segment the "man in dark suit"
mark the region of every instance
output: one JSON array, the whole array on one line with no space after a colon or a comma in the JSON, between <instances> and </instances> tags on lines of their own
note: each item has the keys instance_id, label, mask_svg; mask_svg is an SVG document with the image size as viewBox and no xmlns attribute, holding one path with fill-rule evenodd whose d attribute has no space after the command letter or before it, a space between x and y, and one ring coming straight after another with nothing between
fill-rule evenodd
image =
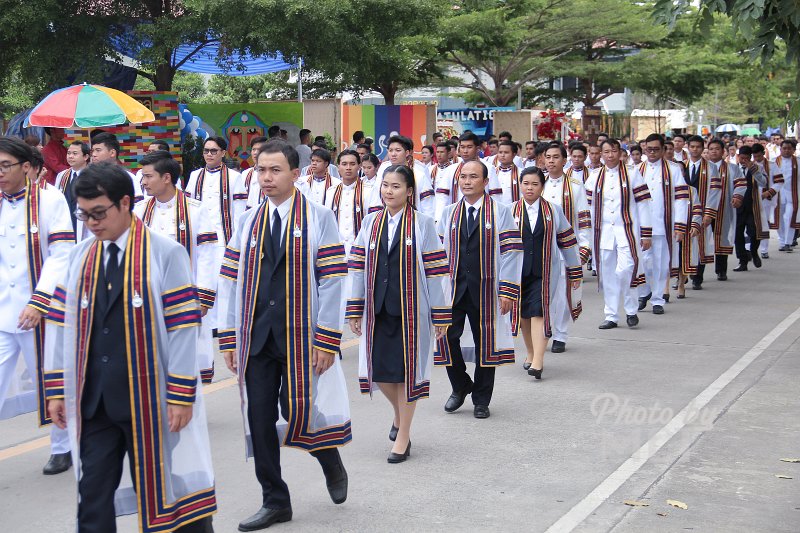
<instances>
[{"instance_id":1,"label":"man in dark suit","mask_svg":"<svg viewBox=\"0 0 800 533\"><path fill-rule=\"evenodd\" d=\"M748 271L748 262L752 259L754 266L760 268L762 263L758 253L760 238L761 228L756 225L760 223L761 208L759 203L761 192L761 188L766 185L766 179L758 166L752 159L752 148L744 144L739 150L737 157L738 162L746 183L746 190L742 198L738 199L736 210L735 248L739 266L732 270L736 272ZM747 249L745 231L749 240L749 250ZM759 213L758 220L754 214Z\"/></svg>"}]
</instances>

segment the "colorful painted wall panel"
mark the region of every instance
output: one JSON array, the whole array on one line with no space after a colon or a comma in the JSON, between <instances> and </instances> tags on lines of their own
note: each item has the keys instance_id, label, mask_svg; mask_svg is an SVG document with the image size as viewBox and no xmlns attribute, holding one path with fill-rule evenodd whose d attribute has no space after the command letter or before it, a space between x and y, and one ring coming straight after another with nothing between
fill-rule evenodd
<instances>
[{"instance_id":1,"label":"colorful painted wall panel","mask_svg":"<svg viewBox=\"0 0 800 533\"><path fill-rule=\"evenodd\" d=\"M235 159L242 168L249 168L252 164L249 149L250 138L266 135L269 127L276 125L287 131L289 142L294 145L299 144L299 130L303 128L303 104L298 102L267 102L263 103L231 104L189 104L188 109L195 115L201 118L203 127L211 135L221 135L228 143L228 154Z\"/></svg>"},{"instance_id":2,"label":"colorful painted wall panel","mask_svg":"<svg viewBox=\"0 0 800 533\"><path fill-rule=\"evenodd\" d=\"M443 133L446 137L458 136L468 129L483 139L487 139L497 132L494 131L494 111L512 111L516 108L510 107L487 107L485 108L441 109L437 111L437 129Z\"/></svg>"},{"instance_id":3,"label":"colorful painted wall panel","mask_svg":"<svg viewBox=\"0 0 800 533\"><path fill-rule=\"evenodd\" d=\"M424 105L344 105L342 116L342 149L352 145L352 135L358 130L364 131L365 135L374 139L373 149L377 156L382 159L386 156L388 139L391 135L398 134L404 135L412 139L414 143L415 156L418 157L422 146L427 144L432 127L433 106Z\"/></svg>"}]
</instances>

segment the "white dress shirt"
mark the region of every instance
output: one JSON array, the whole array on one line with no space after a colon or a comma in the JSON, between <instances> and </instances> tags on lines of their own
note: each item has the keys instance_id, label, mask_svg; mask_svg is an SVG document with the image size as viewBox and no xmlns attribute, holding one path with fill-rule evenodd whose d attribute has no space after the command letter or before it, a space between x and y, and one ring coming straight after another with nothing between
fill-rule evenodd
<instances>
[{"instance_id":1,"label":"white dress shirt","mask_svg":"<svg viewBox=\"0 0 800 533\"><path fill-rule=\"evenodd\" d=\"M525 200L525 205L527 212L529 222L530 230L533 233L537 224L539 215L540 205L540 199L537 198L532 204L528 204Z\"/></svg>"},{"instance_id":2,"label":"white dress shirt","mask_svg":"<svg viewBox=\"0 0 800 533\"><path fill-rule=\"evenodd\" d=\"M543 188L542 197L551 204L559 206L563 208L563 195L564 187L567 181L566 176L562 174L562 175L558 177L548 176Z\"/></svg>"},{"instance_id":3,"label":"white dress shirt","mask_svg":"<svg viewBox=\"0 0 800 533\"><path fill-rule=\"evenodd\" d=\"M281 241L283 241L283 237L285 234L288 221L288 214L292 204L292 196L277 206L271 198L268 201L269 229L271 234L272 225L274 217L274 213L276 209L281 220Z\"/></svg>"},{"instance_id":4,"label":"white dress shirt","mask_svg":"<svg viewBox=\"0 0 800 533\"><path fill-rule=\"evenodd\" d=\"M108 240L104 240L103 242L104 264L107 268L110 257L110 252L108 248L111 242L115 242L119 249L116 255L117 255L116 260L119 266L120 259L124 254L126 246L130 231L130 229L126 229L124 233L114 241Z\"/></svg>"},{"instance_id":5,"label":"white dress shirt","mask_svg":"<svg viewBox=\"0 0 800 533\"><path fill-rule=\"evenodd\" d=\"M625 230L621 210L621 202L622 194L627 193L620 188L619 173L619 166L615 168L607 168L605 174L603 189L602 222L600 245L601 249L609 250L613 250L615 246L628 246L627 236Z\"/></svg>"},{"instance_id":6,"label":"white dress shirt","mask_svg":"<svg viewBox=\"0 0 800 533\"><path fill-rule=\"evenodd\" d=\"M465 198L464 201L464 207L466 210L467 217L469 217L469 208L474 206L475 210L473 215L477 224L478 220L479 212L482 206L484 197L482 195L474 204L470 204Z\"/></svg>"},{"instance_id":7,"label":"white dress shirt","mask_svg":"<svg viewBox=\"0 0 800 533\"><path fill-rule=\"evenodd\" d=\"M395 233L400 223L400 217L404 211L400 210L394 215L390 216L387 222L387 241L390 247L393 241Z\"/></svg>"}]
</instances>

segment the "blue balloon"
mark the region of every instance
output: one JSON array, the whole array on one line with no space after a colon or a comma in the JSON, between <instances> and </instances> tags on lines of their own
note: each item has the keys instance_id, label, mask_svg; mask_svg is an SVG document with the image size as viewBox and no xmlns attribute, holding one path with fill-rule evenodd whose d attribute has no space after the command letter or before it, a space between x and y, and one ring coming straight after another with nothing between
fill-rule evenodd
<instances>
[{"instance_id":1,"label":"blue balloon","mask_svg":"<svg viewBox=\"0 0 800 533\"><path fill-rule=\"evenodd\" d=\"M202 128L198 127L195 131L195 135L202 140L205 140L210 135Z\"/></svg>"}]
</instances>

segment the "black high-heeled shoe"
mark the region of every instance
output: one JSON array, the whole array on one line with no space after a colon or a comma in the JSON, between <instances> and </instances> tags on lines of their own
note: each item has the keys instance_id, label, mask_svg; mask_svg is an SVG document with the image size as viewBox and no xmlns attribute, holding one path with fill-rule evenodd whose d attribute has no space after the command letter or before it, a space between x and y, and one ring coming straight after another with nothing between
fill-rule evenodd
<instances>
[{"instance_id":1,"label":"black high-heeled shoe","mask_svg":"<svg viewBox=\"0 0 800 533\"><path fill-rule=\"evenodd\" d=\"M393 442L396 440L399 429L399 428L392 424L389 434L389 440Z\"/></svg>"},{"instance_id":2,"label":"black high-heeled shoe","mask_svg":"<svg viewBox=\"0 0 800 533\"><path fill-rule=\"evenodd\" d=\"M403 462L410 456L411 442L409 441L406 451L402 454L398 454L393 452L390 453L387 459L387 463L395 464Z\"/></svg>"},{"instance_id":3,"label":"black high-heeled shoe","mask_svg":"<svg viewBox=\"0 0 800 533\"><path fill-rule=\"evenodd\" d=\"M528 370L530 369L532 363L530 362L524 362L523 365L523 369L527 371Z\"/></svg>"},{"instance_id":4,"label":"black high-heeled shoe","mask_svg":"<svg viewBox=\"0 0 800 533\"><path fill-rule=\"evenodd\" d=\"M538 380L541 380L543 369L528 368L528 374Z\"/></svg>"}]
</instances>

